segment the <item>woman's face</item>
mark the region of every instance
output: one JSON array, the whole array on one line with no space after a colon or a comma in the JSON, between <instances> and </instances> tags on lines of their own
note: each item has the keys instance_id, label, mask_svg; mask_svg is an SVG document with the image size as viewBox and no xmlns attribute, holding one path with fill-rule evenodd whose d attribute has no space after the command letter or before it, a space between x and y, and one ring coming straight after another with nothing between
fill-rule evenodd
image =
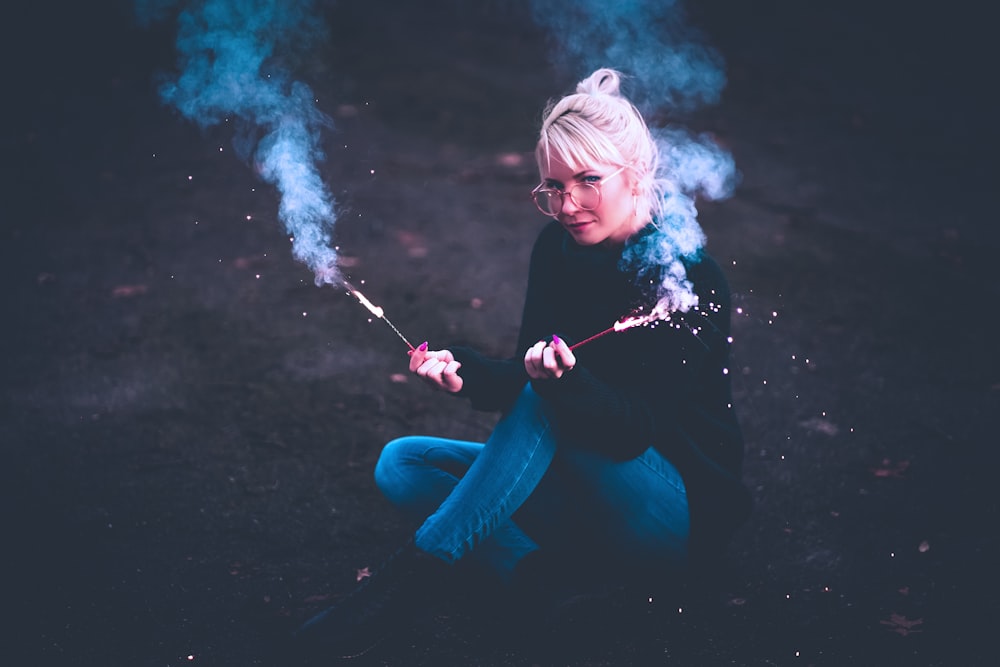
<instances>
[{"instance_id":1,"label":"woman's face","mask_svg":"<svg viewBox=\"0 0 1000 667\"><path fill-rule=\"evenodd\" d=\"M628 169L622 169L617 166L599 163L572 168L557 154L553 154L550 163L541 168L542 187L563 192L561 211L555 217L569 233L578 245L588 246L599 244L622 245L635 230L635 202L631 188ZM600 203L591 210L583 209L568 193L581 184L589 184L600 190Z\"/></svg>"}]
</instances>

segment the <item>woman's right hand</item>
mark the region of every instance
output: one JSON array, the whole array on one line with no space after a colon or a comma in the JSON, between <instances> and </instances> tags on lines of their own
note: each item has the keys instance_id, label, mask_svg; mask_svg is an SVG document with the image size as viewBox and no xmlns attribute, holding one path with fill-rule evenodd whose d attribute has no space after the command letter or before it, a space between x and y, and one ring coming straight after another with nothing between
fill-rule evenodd
<instances>
[{"instance_id":1,"label":"woman's right hand","mask_svg":"<svg viewBox=\"0 0 1000 667\"><path fill-rule=\"evenodd\" d=\"M550 341L542 340L527 350L524 361L524 365L526 372L531 379L544 380L560 378L574 368L576 363L576 358L571 349L563 340L554 335Z\"/></svg>"},{"instance_id":2,"label":"woman's right hand","mask_svg":"<svg viewBox=\"0 0 1000 667\"><path fill-rule=\"evenodd\" d=\"M458 392L463 387L463 380L457 372L461 365L449 350L442 350L432 351L428 350L428 344L425 342L410 352L409 369L433 387L452 393Z\"/></svg>"}]
</instances>

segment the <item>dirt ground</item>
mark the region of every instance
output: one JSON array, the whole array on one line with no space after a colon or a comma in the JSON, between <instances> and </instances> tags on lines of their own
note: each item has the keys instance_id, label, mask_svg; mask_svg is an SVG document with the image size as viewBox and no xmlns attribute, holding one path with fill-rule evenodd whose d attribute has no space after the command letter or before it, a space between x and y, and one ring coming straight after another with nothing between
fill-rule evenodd
<instances>
[{"instance_id":1,"label":"dirt ground","mask_svg":"<svg viewBox=\"0 0 1000 667\"><path fill-rule=\"evenodd\" d=\"M310 271L292 258L277 215L277 194L231 151L229 127L201 131L158 102L155 75L174 66L172 26L138 28L121 2L45 4L7 11L4 207L0 236L5 320L0 361L5 617L1 654L7 665L238 666L287 664L274 638L352 587L358 570L373 565L404 539L407 528L373 486L372 469L382 443L412 432L482 439L496 418L408 379L404 344L339 290L314 287ZM710 132L733 153L742 180L733 198L699 207L710 251L725 267L736 299L734 391L747 441L745 475L757 508L730 548L720 597L694 610L634 608L613 593L567 610L534 645L491 640L458 603L445 601L370 660L392 666L847 665L993 665L998 617L996 455L1000 365L993 338L1000 287L994 269L1000 239L990 197L995 191L995 118L987 101L987 22L953 3L932 13L886 2L806 3L709 0L692 9L692 19L724 56L729 83L721 103L682 119L693 130ZM530 246L541 222L526 196L537 180L529 156L541 107L578 78L550 64L550 44L520 3L404 2L333 3L326 11L331 37L302 71L323 110L335 117L321 173L340 205L336 236L346 271L413 342L471 343L501 356L513 348Z\"/></svg>"}]
</instances>

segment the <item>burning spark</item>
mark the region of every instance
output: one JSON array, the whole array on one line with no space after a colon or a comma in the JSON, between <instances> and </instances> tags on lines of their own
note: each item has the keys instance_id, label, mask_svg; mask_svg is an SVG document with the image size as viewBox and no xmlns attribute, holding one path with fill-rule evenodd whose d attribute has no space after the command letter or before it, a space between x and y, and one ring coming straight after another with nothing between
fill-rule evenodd
<instances>
[{"instance_id":1,"label":"burning spark","mask_svg":"<svg viewBox=\"0 0 1000 667\"><path fill-rule=\"evenodd\" d=\"M355 289L350 289L350 293L357 298L359 302L371 312L375 317L382 318L384 317L384 310L380 307L376 306L359 291Z\"/></svg>"},{"instance_id":2,"label":"burning spark","mask_svg":"<svg viewBox=\"0 0 1000 667\"><path fill-rule=\"evenodd\" d=\"M612 327L615 332L623 331L634 327L639 326L653 322L657 318L652 314L641 317L632 317L616 322Z\"/></svg>"},{"instance_id":3,"label":"burning spark","mask_svg":"<svg viewBox=\"0 0 1000 667\"><path fill-rule=\"evenodd\" d=\"M411 351L415 351L414 347L392 322L386 317L382 308L374 304L358 290L346 280L341 279L341 283L354 298L362 305L375 317L383 321L408 347Z\"/></svg>"}]
</instances>

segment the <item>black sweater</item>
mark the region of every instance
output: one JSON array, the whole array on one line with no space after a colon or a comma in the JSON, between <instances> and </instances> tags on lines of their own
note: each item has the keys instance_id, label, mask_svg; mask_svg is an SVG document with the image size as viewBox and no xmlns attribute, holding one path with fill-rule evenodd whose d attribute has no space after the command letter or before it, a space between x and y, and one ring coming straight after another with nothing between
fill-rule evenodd
<instances>
[{"instance_id":1,"label":"black sweater","mask_svg":"<svg viewBox=\"0 0 1000 667\"><path fill-rule=\"evenodd\" d=\"M686 484L691 517L691 556L703 557L717 552L749 512L750 498L741 481L743 440L733 407L728 371L731 297L721 268L704 252L693 262L686 262L687 276L699 298L699 306L686 313L673 313L672 321L628 329L601 337L576 350L577 366L557 380L533 380L532 387L551 406L565 444L590 449L618 460L630 460L654 445L680 472ZM527 347L556 334L571 344L604 330L639 306L655 304L655 298L619 269L621 249L577 245L555 220L540 233L532 253L526 298L516 354L509 360L490 359L468 348L453 348L464 383L460 394L469 397L476 409L506 410L529 380L522 363Z\"/></svg>"}]
</instances>

